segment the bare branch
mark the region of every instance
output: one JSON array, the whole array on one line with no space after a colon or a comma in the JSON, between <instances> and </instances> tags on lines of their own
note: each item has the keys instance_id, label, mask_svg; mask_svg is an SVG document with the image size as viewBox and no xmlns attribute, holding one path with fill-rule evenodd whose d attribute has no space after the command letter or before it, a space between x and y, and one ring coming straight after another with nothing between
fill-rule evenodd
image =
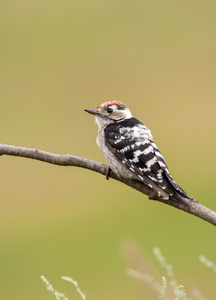
<instances>
[{"instance_id":1,"label":"bare branch","mask_svg":"<svg viewBox=\"0 0 216 300\"><path fill-rule=\"evenodd\" d=\"M63 155L55 154L36 149L15 146L3 144L0 144L0 155L6 155L17 156L34 159L45 162L57 165L64 166L71 166L80 167L94 171L106 176L108 170L108 166L90 159L80 157L67 154ZM149 196L153 200L159 201L172 206L179 209L198 217L216 226L216 213L208 208L200 204L194 199L191 200L189 206L185 206L175 201L171 200L164 200L158 197L156 197L150 188L141 182L132 180L127 180L117 177L111 170L110 174L110 178L117 180L135 189L140 192Z\"/></svg>"}]
</instances>

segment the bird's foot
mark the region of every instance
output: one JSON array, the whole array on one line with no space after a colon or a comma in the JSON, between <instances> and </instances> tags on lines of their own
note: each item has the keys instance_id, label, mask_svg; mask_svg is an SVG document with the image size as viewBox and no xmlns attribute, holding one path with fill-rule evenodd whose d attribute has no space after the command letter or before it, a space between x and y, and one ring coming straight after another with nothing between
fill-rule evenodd
<instances>
[{"instance_id":1,"label":"bird's foot","mask_svg":"<svg viewBox=\"0 0 216 300\"><path fill-rule=\"evenodd\" d=\"M109 180L110 176L111 168L109 166L106 173L106 180Z\"/></svg>"}]
</instances>

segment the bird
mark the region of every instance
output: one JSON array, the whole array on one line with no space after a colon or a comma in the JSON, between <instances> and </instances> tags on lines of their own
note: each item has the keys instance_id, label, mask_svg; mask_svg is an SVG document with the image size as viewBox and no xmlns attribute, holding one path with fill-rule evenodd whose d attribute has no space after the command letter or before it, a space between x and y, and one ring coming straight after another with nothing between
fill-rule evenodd
<instances>
[{"instance_id":1,"label":"bird","mask_svg":"<svg viewBox=\"0 0 216 300\"><path fill-rule=\"evenodd\" d=\"M169 171L166 162L159 149L154 142L151 131L140 121L133 116L129 108L123 103L119 101L108 101L103 103L95 109L85 109L86 112L95 116L95 120L99 128L96 141L104 156L111 170L119 177L125 179L129 179L139 181L145 184L153 191L153 200L155 196L165 200L173 200L188 207L190 198L187 194L174 180Z\"/></svg>"}]
</instances>

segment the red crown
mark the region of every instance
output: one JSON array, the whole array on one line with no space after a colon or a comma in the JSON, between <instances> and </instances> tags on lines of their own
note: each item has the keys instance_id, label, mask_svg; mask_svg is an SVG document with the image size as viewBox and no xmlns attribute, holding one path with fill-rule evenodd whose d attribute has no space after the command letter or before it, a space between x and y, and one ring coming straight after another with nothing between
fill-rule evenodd
<instances>
[{"instance_id":1,"label":"red crown","mask_svg":"<svg viewBox=\"0 0 216 300\"><path fill-rule=\"evenodd\" d=\"M123 102L117 101L108 101L103 104L107 106L110 105L120 104Z\"/></svg>"}]
</instances>

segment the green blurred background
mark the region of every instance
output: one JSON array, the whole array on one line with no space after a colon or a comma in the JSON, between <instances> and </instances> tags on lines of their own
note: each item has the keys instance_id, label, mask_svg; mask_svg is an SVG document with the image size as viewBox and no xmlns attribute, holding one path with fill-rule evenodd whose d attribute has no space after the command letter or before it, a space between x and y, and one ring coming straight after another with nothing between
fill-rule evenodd
<instances>
[{"instance_id":1,"label":"green blurred background","mask_svg":"<svg viewBox=\"0 0 216 300\"><path fill-rule=\"evenodd\" d=\"M192 196L211 209L216 210L215 187L216 146L215 139L216 117L216 5L214 1L152 1L148 0L122 1L90 1L23 0L19 1L1 1L0 33L1 87L0 109L1 119L1 143L36 148L55 153L64 154L68 153L105 162L95 142L97 131L93 118L84 112L84 108L94 108L105 101L118 99L129 106L133 114L152 130L154 139L164 156L175 180ZM152 299L140 285L124 274L128 266L141 270L139 256L133 249L137 247L142 254L154 263L153 248L158 245L169 262L173 264L177 279L189 291L197 286L208 299L215 299L215 277L198 262L198 255L203 254L216 263L216 232L213 226L181 211L153 201L148 201L147 197L112 180L107 182L103 176L80 168L60 167L28 159L5 156L1 158L0 235L0 299L55 299L46 290L39 276L45 275L56 288L66 293L70 299L80 299L72 287L60 279L61 275L71 276L78 281L88 300Z\"/></svg>"}]
</instances>

